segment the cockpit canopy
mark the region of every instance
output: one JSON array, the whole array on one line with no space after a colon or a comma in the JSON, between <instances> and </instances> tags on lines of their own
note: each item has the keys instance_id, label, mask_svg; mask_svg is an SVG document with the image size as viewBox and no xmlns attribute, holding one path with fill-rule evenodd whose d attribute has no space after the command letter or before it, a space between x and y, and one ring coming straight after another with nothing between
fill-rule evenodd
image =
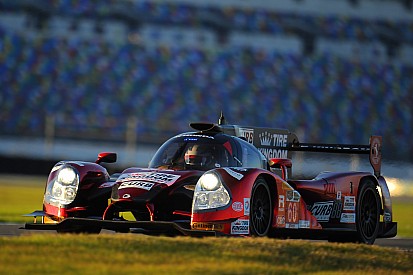
<instances>
[{"instance_id":1,"label":"cockpit canopy","mask_svg":"<svg viewBox=\"0 0 413 275\"><path fill-rule=\"evenodd\" d=\"M268 169L268 164L267 159L251 144L237 137L219 133L220 134L209 135L197 133L188 133L176 136L165 142L158 150L149 164L149 168L183 170L196 170L207 171L215 168L226 167L240 167L259 168Z\"/></svg>"},{"instance_id":2,"label":"cockpit canopy","mask_svg":"<svg viewBox=\"0 0 413 275\"><path fill-rule=\"evenodd\" d=\"M219 135L215 137L211 136L201 135L184 134L173 138L164 143L155 154L149 166L151 168L159 168L185 170L201 170L205 171L221 167L239 166L234 158L234 152L235 150L233 142L229 139Z\"/></svg>"}]
</instances>

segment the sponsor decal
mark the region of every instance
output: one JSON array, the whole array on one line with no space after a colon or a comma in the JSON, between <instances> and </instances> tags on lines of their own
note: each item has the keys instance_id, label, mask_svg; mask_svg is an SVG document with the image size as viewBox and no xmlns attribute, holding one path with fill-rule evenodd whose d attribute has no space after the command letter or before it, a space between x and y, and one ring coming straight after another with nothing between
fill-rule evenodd
<instances>
[{"instance_id":1,"label":"sponsor decal","mask_svg":"<svg viewBox=\"0 0 413 275\"><path fill-rule=\"evenodd\" d=\"M310 221L306 220L299 220L299 228L310 228Z\"/></svg>"},{"instance_id":2,"label":"sponsor decal","mask_svg":"<svg viewBox=\"0 0 413 275\"><path fill-rule=\"evenodd\" d=\"M273 134L266 131L264 132L259 134L260 144L262 146L272 146L283 147L287 147L287 143L288 135L284 134Z\"/></svg>"},{"instance_id":3,"label":"sponsor decal","mask_svg":"<svg viewBox=\"0 0 413 275\"><path fill-rule=\"evenodd\" d=\"M112 187L116 184L118 183L115 182L107 182L102 184L98 187L101 188L105 188Z\"/></svg>"},{"instance_id":4,"label":"sponsor decal","mask_svg":"<svg viewBox=\"0 0 413 275\"><path fill-rule=\"evenodd\" d=\"M354 211L355 209L355 196L345 196L344 199L344 203L343 210L349 210Z\"/></svg>"},{"instance_id":5,"label":"sponsor decal","mask_svg":"<svg viewBox=\"0 0 413 275\"><path fill-rule=\"evenodd\" d=\"M333 205L333 209L330 216L331 219L339 219L341 215L342 209L342 202L340 201L335 201Z\"/></svg>"},{"instance_id":6,"label":"sponsor decal","mask_svg":"<svg viewBox=\"0 0 413 275\"><path fill-rule=\"evenodd\" d=\"M287 145L288 135L284 134L274 134L266 131L259 134L260 146L268 147L272 146L275 147L287 147ZM280 150L267 148L263 148L259 147L258 149L268 158L287 158L288 152L287 150Z\"/></svg>"},{"instance_id":7,"label":"sponsor decal","mask_svg":"<svg viewBox=\"0 0 413 275\"><path fill-rule=\"evenodd\" d=\"M377 137L373 137L370 143L371 144L371 148L370 159L373 165L377 165L380 163L381 157L381 138Z\"/></svg>"},{"instance_id":8,"label":"sponsor decal","mask_svg":"<svg viewBox=\"0 0 413 275\"><path fill-rule=\"evenodd\" d=\"M230 168L235 171L242 172L246 172L249 170L247 168L235 167Z\"/></svg>"},{"instance_id":9,"label":"sponsor decal","mask_svg":"<svg viewBox=\"0 0 413 275\"><path fill-rule=\"evenodd\" d=\"M223 168L227 173L238 180L241 180L244 176L241 174L232 170L233 169L227 168Z\"/></svg>"},{"instance_id":10,"label":"sponsor decal","mask_svg":"<svg viewBox=\"0 0 413 275\"><path fill-rule=\"evenodd\" d=\"M231 234L249 234L249 220L247 219L239 219L231 223Z\"/></svg>"},{"instance_id":11,"label":"sponsor decal","mask_svg":"<svg viewBox=\"0 0 413 275\"><path fill-rule=\"evenodd\" d=\"M259 134L260 144L262 146L271 146L272 142L273 135L272 137L271 133L265 132Z\"/></svg>"},{"instance_id":12,"label":"sponsor decal","mask_svg":"<svg viewBox=\"0 0 413 275\"><path fill-rule=\"evenodd\" d=\"M147 181L164 184L170 186L180 178L180 175L169 174L165 173L155 172L137 172L135 173L129 173L123 174L117 179L116 183L121 183L126 181L130 181L137 180Z\"/></svg>"},{"instance_id":13,"label":"sponsor decal","mask_svg":"<svg viewBox=\"0 0 413 275\"><path fill-rule=\"evenodd\" d=\"M284 195L279 195L278 205L279 211L284 211L285 203L285 199Z\"/></svg>"},{"instance_id":14,"label":"sponsor decal","mask_svg":"<svg viewBox=\"0 0 413 275\"><path fill-rule=\"evenodd\" d=\"M200 222L200 223L195 222L193 223L192 224L192 229L197 230L203 230L208 231L212 230L217 231L222 231L224 230L224 226L222 224L204 223Z\"/></svg>"},{"instance_id":15,"label":"sponsor decal","mask_svg":"<svg viewBox=\"0 0 413 275\"><path fill-rule=\"evenodd\" d=\"M232 205L232 209L237 212L241 212L243 209L243 204L240 202L234 202Z\"/></svg>"},{"instance_id":16,"label":"sponsor decal","mask_svg":"<svg viewBox=\"0 0 413 275\"><path fill-rule=\"evenodd\" d=\"M342 213L341 216L340 222L345 223L355 223L355 213Z\"/></svg>"},{"instance_id":17,"label":"sponsor decal","mask_svg":"<svg viewBox=\"0 0 413 275\"><path fill-rule=\"evenodd\" d=\"M245 138L247 142L251 143L252 144L253 144L254 134L254 130L249 128L239 128L240 136Z\"/></svg>"},{"instance_id":18,"label":"sponsor decal","mask_svg":"<svg viewBox=\"0 0 413 275\"><path fill-rule=\"evenodd\" d=\"M285 216L283 215L277 215L277 225L285 225Z\"/></svg>"},{"instance_id":19,"label":"sponsor decal","mask_svg":"<svg viewBox=\"0 0 413 275\"><path fill-rule=\"evenodd\" d=\"M299 202L301 196L297 191L293 190L288 190L287 193L286 191L287 201L292 202Z\"/></svg>"},{"instance_id":20,"label":"sponsor decal","mask_svg":"<svg viewBox=\"0 0 413 275\"><path fill-rule=\"evenodd\" d=\"M341 191L337 191L336 199L339 200L341 200L342 196L342 192Z\"/></svg>"},{"instance_id":21,"label":"sponsor decal","mask_svg":"<svg viewBox=\"0 0 413 275\"><path fill-rule=\"evenodd\" d=\"M287 228L294 229L298 229L299 227L298 226L300 225L292 223L287 223L285 227Z\"/></svg>"},{"instance_id":22,"label":"sponsor decal","mask_svg":"<svg viewBox=\"0 0 413 275\"><path fill-rule=\"evenodd\" d=\"M191 137L187 137L183 139L185 140L184 141L194 142L198 140L198 138Z\"/></svg>"},{"instance_id":23,"label":"sponsor decal","mask_svg":"<svg viewBox=\"0 0 413 275\"><path fill-rule=\"evenodd\" d=\"M247 215L247 217L250 213L250 198L244 198L244 215Z\"/></svg>"},{"instance_id":24,"label":"sponsor decal","mask_svg":"<svg viewBox=\"0 0 413 275\"><path fill-rule=\"evenodd\" d=\"M258 148L261 153L266 157L269 159L272 158L288 158L288 151L286 150L281 150L265 148Z\"/></svg>"},{"instance_id":25,"label":"sponsor decal","mask_svg":"<svg viewBox=\"0 0 413 275\"><path fill-rule=\"evenodd\" d=\"M330 218L333 208L333 201L329 201L325 202L318 202L313 205L310 211L312 212L313 216L315 216L318 222L328 222Z\"/></svg>"},{"instance_id":26,"label":"sponsor decal","mask_svg":"<svg viewBox=\"0 0 413 275\"><path fill-rule=\"evenodd\" d=\"M392 221L392 217L391 213L385 211L384 215L383 219L384 217L384 222L390 222Z\"/></svg>"},{"instance_id":27,"label":"sponsor decal","mask_svg":"<svg viewBox=\"0 0 413 275\"><path fill-rule=\"evenodd\" d=\"M154 185L154 183L141 181L130 181L128 182L124 182L120 185L118 189L131 188L137 188L147 190L149 191Z\"/></svg>"},{"instance_id":28,"label":"sponsor decal","mask_svg":"<svg viewBox=\"0 0 413 275\"><path fill-rule=\"evenodd\" d=\"M296 223L298 218L298 208L297 203L288 203L287 218L287 220L290 224L291 222Z\"/></svg>"},{"instance_id":29,"label":"sponsor decal","mask_svg":"<svg viewBox=\"0 0 413 275\"><path fill-rule=\"evenodd\" d=\"M324 189L327 194L336 194L335 188L335 184L331 182L324 184Z\"/></svg>"}]
</instances>

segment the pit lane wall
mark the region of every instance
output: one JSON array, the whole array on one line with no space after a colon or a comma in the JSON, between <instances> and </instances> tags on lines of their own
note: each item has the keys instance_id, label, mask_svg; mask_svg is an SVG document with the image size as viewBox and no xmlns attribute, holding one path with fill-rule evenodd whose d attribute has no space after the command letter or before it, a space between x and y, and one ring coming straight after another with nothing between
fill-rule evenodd
<instances>
[{"instance_id":1,"label":"pit lane wall","mask_svg":"<svg viewBox=\"0 0 413 275\"><path fill-rule=\"evenodd\" d=\"M75 141L67 140L56 140L52 143L40 138L16 138L0 137L0 173L43 174L48 174L55 163L61 160L78 160L95 162L99 152L115 152L119 155L116 163L107 165L108 170L118 170L131 166L146 167L159 146L141 145L133 145L135 146L112 143Z\"/></svg>"}]
</instances>

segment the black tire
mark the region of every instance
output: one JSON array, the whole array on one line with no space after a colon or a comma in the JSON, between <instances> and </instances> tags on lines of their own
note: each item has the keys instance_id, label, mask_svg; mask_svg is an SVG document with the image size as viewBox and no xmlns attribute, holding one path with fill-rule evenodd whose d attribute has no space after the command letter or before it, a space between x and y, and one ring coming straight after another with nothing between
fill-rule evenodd
<instances>
[{"instance_id":1,"label":"black tire","mask_svg":"<svg viewBox=\"0 0 413 275\"><path fill-rule=\"evenodd\" d=\"M254 236L267 236L269 231L271 227L273 212L271 195L270 190L266 182L263 178L258 178L255 182L253 187L251 196L250 225L250 234Z\"/></svg>"},{"instance_id":2,"label":"black tire","mask_svg":"<svg viewBox=\"0 0 413 275\"><path fill-rule=\"evenodd\" d=\"M356 208L356 226L357 232L355 241L362 243L369 244L373 244L377 236L379 231L380 211L381 207L380 198L377 188L373 181L369 179L362 181L361 187L359 187Z\"/></svg>"}]
</instances>

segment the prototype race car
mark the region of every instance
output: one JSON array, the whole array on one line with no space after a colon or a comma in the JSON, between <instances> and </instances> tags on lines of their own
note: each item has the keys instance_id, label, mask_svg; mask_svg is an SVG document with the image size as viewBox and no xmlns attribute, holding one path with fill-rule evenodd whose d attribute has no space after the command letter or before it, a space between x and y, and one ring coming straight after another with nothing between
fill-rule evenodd
<instances>
[{"instance_id":1,"label":"prototype race car","mask_svg":"<svg viewBox=\"0 0 413 275\"><path fill-rule=\"evenodd\" d=\"M34 217L34 223L26 223L25 229L49 229L61 232L100 232L102 228L119 232L139 232L150 234L205 236L236 235L321 239L327 239L331 241L373 243L376 238L394 237L397 233L397 223L392 221L392 210L390 194L385 179L380 175L381 163L381 137L371 136L369 145L353 145L300 143L296 135L284 129L245 127L226 124L222 115L218 124L202 123L190 123L191 127L197 131L180 134L166 141L158 150L147 168L128 168L121 173L110 176L107 171L100 163L104 162L111 163L116 161L116 153L100 153L95 163L80 161L61 161L52 168L46 184L42 211L36 211L27 215ZM311 180L299 180L290 178L292 164L291 151L306 151L357 154L368 154L374 172L323 172ZM38 223L36 217L42 217Z\"/></svg>"}]
</instances>

